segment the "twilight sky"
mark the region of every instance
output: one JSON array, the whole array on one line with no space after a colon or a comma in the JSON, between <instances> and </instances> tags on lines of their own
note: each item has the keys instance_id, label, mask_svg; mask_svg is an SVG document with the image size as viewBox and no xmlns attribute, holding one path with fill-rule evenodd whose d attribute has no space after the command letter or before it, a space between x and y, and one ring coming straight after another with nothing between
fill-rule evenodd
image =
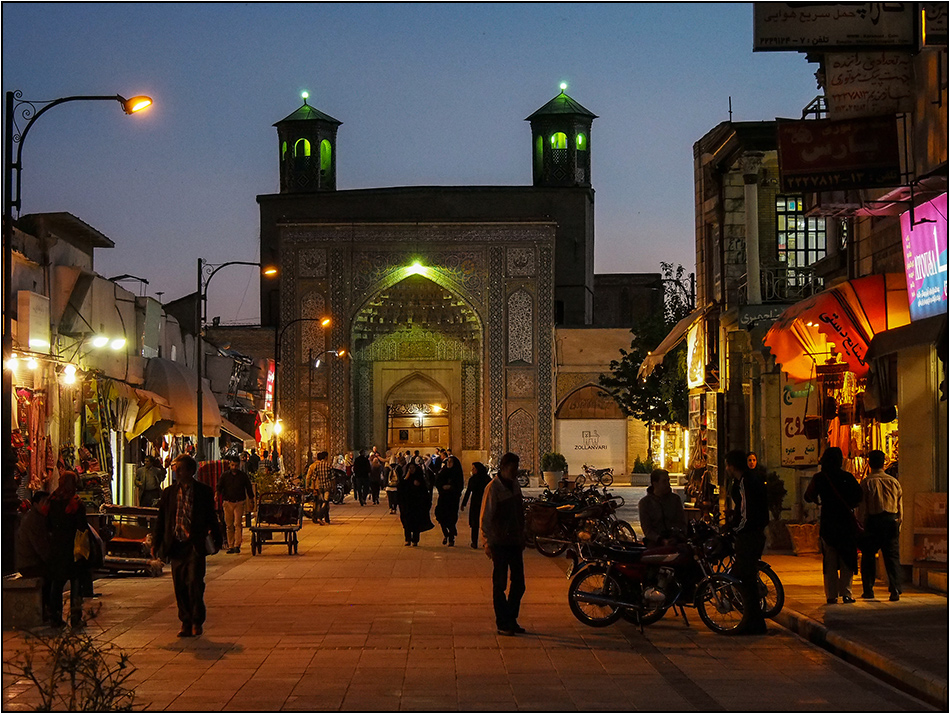
<instances>
[{"instance_id":1,"label":"twilight sky","mask_svg":"<svg viewBox=\"0 0 950 714\"><path fill-rule=\"evenodd\" d=\"M729 96L737 122L797 116L817 92L812 67L797 53L752 53L752 3L303 4L285 3L3 3L3 90L21 89L26 100L86 94L149 94L156 103L147 113L128 117L113 103L74 103L52 109L32 127L24 148L22 213L69 211L114 240L116 248L97 251L95 270L106 277L129 273L149 280L145 293L169 301L195 290L196 261L258 260L258 194L278 193L277 136L273 124L301 106L300 91L310 91L309 103L343 122L337 137L339 189L416 185L528 185L532 182L530 128L524 118L558 94L560 81L568 82L567 94L598 115L591 133L597 272L658 272L660 260L695 266L692 144L728 116ZM236 265L220 271L209 288L209 314L228 322L254 322L260 317L255 269ZM122 283L138 295L139 284Z\"/></svg>"}]
</instances>

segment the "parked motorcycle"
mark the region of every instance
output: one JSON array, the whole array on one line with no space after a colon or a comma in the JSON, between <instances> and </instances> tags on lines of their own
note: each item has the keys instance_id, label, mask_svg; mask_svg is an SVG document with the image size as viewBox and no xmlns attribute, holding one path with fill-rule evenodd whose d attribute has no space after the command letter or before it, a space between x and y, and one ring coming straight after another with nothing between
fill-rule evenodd
<instances>
[{"instance_id":1,"label":"parked motorcycle","mask_svg":"<svg viewBox=\"0 0 950 714\"><path fill-rule=\"evenodd\" d=\"M706 554L707 535L692 529L687 538L682 544L647 548L641 544L589 542L578 547L583 558L569 571L570 582L568 600L572 612L578 620L592 627L603 627L612 624L622 617L641 626L657 622L671 608L678 608L688 626L684 606L694 606L705 625L716 633L730 633L742 625L746 609L738 580L728 573L717 573Z\"/></svg>"},{"instance_id":2,"label":"parked motorcycle","mask_svg":"<svg viewBox=\"0 0 950 714\"><path fill-rule=\"evenodd\" d=\"M596 469L585 464L583 466L584 475L577 477L582 480L580 486L588 483L601 485L605 487L612 485L614 478L612 468Z\"/></svg>"}]
</instances>

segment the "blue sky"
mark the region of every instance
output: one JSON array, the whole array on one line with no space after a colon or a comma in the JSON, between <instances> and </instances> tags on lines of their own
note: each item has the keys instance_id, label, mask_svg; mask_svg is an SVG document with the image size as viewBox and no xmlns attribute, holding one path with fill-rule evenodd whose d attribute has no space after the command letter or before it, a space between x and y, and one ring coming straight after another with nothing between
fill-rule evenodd
<instances>
[{"instance_id":1,"label":"blue sky","mask_svg":"<svg viewBox=\"0 0 950 714\"><path fill-rule=\"evenodd\" d=\"M148 279L147 295L162 292L166 301L194 290L197 257L213 262L258 259L259 214L255 196L278 191L277 140L273 124L298 108L302 89L311 92L309 103L343 122L337 139L339 189L409 185L528 185L531 181L530 129L524 118L557 94L560 81L568 82L568 94L599 116L591 133L597 272L656 272L662 260L694 265L693 143L728 116L729 96L737 122L796 116L817 93L812 67L798 53L753 53L751 3L307 4L7 3L3 5L3 90L21 89L26 100L81 94L152 95L156 106L131 118L109 103L76 103L52 109L31 130L24 148L23 213L68 210L111 238L117 247L97 252L96 270L107 277L127 273ZM217 274L209 293L209 314L226 322L258 319L257 279L252 268L234 267Z\"/></svg>"}]
</instances>

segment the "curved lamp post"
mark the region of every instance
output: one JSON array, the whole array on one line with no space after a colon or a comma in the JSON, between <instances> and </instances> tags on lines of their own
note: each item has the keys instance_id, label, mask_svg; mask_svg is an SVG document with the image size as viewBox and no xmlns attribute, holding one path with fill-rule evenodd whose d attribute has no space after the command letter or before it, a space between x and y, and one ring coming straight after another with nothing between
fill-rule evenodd
<instances>
[{"instance_id":1,"label":"curved lamp post","mask_svg":"<svg viewBox=\"0 0 950 714\"><path fill-rule=\"evenodd\" d=\"M33 124L47 111L60 104L79 101L117 101L128 115L152 105L152 98L141 96L126 99L120 95L76 95L46 101L34 100L22 100L22 92L17 90L5 92L3 200L3 299L2 307L3 317L2 354L3 364L7 365L12 356L12 262L13 208L20 214L21 196L22 151L25 139ZM3 573L12 572L15 568L13 553L16 503L15 488L9 479L5 477L2 489L2 524L1 528ZM13 473L12 424L12 371L3 368L2 377L2 473L7 474ZM17 120L17 115L26 122L21 131Z\"/></svg>"},{"instance_id":2,"label":"curved lamp post","mask_svg":"<svg viewBox=\"0 0 950 714\"><path fill-rule=\"evenodd\" d=\"M207 290L211 280L218 271L225 267L234 265L260 266L262 274L268 277L276 276L278 272L277 268L273 266L266 266L259 262L241 261L230 261L220 264L211 264L204 262L202 258L198 258L196 316L196 365L197 379L196 402L196 460L202 461L204 456L203 431L203 336L207 315Z\"/></svg>"}]
</instances>

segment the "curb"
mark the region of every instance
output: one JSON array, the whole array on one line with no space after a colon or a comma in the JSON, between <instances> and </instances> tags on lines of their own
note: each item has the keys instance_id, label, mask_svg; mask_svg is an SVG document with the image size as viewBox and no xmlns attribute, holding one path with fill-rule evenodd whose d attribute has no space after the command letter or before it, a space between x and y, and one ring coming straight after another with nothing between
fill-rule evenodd
<instances>
[{"instance_id":1,"label":"curb","mask_svg":"<svg viewBox=\"0 0 950 714\"><path fill-rule=\"evenodd\" d=\"M779 624L805 639L897 688L943 710L948 710L948 682L932 675L921 673L886 657L875 651L831 631L824 624L786 607L773 619Z\"/></svg>"}]
</instances>

